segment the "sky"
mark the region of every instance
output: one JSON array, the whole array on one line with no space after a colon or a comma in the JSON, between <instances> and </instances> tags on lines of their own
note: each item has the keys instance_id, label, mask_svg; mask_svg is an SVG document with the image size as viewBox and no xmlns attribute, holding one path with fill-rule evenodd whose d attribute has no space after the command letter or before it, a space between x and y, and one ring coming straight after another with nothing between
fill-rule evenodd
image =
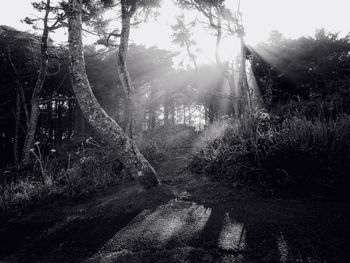
<instances>
[{"instance_id":1,"label":"sky","mask_svg":"<svg viewBox=\"0 0 350 263\"><path fill-rule=\"evenodd\" d=\"M243 14L243 21L246 31L246 42L253 45L261 41L266 41L271 30L279 30L285 37L292 38L308 35L313 35L317 28L323 28L335 32L339 32L344 35L350 32L350 19L348 14L350 9L350 0L241 0L241 10ZM157 19L151 19L137 28L132 29L131 36L131 41L137 44L142 44L148 46L156 46L163 49L175 50L178 48L171 41L171 25L175 24L177 15L180 15L183 11L173 5L171 0L163 0ZM0 25L7 25L22 30L29 30L32 28L19 21L27 16L32 16L35 12L31 5L32 0L1 0L0 19ZM195 33L195 38L204 54L209 54L209 52L214 46L214 37L205 30L200 30ZM67 40L67 35L63 32L59 32L53 38L58 42ZM195 17L196 13L186 13L188 18ZM92 42L93 38L85 37L86 42ZM227 0L229 5L234 5L233 0ZM223 48L225 51L225 43Z\"/></svg>"}]
</instances>

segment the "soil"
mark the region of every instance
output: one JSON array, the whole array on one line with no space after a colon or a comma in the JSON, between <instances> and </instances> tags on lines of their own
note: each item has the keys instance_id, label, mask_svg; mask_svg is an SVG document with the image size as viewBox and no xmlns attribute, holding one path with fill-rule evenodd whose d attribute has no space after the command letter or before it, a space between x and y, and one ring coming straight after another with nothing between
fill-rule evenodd
<instances>
[{"instance_id":1,"label":"soil","mask_svg":"<svg viewBox=\"0 0 350 263\"><path fill-rule=\"evenodd\" d=\"M203 177L199 178L192 175L186 169L190 147L181 146L171 151L170 157L155 166L163 184L158 187L147 191L135 183L130 183L111 188L78 202L62 202L42 205L30 211L0 223L0 262L168 262L350 262L350 204L345 202L320 200L290 200L266 199L242 192L238 193L224 184L213 182Z\"/></svg>"}]
</instances>

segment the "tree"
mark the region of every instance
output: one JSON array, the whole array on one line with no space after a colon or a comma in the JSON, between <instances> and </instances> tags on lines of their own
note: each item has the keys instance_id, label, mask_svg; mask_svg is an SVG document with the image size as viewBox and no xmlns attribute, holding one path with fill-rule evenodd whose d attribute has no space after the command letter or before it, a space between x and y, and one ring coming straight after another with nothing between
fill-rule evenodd
<instances>
[{"instance_id":1,"label":"tree","mask_svg":"<svg viewBox=\"0 0 350 263\"><path fill-rule=\"evenodd\" d=\"M125 93L127 100L128 113L126 123L126 131L128 135L132 138L133 134L133 123L134 101L135 90L131 80L126 61L128 51L130 32L132 21L133 18L137 19L137 11L144 12L147 14L149 13L151 7L157 6L159 1L157 0L119 0L116 4L120 6L121 20L121 30L120 34L115 32L110 34L108 40L110 36L118 37L120 38L117 56L117 69L121 84ZM111 5L114 1L105 1L107 5Z\"/></svg>"},{"instance_id":2,"label":"tree","mask_svg":"<svg viewBox=\"0 0 350 263\"><path fill-rule=\"evenodd\" d=\"M249 89L247 74L246 68L247 48L244 39L245 31L242 22L242 15L238 7L236 18L236 27L234 31L237 35L240 42L240 64L238 84L238 94L239 100L237 109L237 113L243 115L252 110L252 90Z\"/></svg>"},{"instance_id":3,"label":"tree","mask_svg":"<svg viewBox=\"0 0 350 263\"><path fill-rule=\"evenodd\" d=\"M73 89L79 105L85 117L93 128L114 148L117 157L134 178L135 178L145 187L157 186L160 182L153 168L150 164L143 156L133 141L125 134L117 123L110 117L106 113L98 102L92 91L86 74L82 40L82 0L69 0L68 17L68 32L69 52L71 64L70 72L73 84Z\"/></svg>"},{"instance_id":4,"label":"tree","mask_svg":"<svg viewBox=\"0 0 350 263\"><path fill-rule=\"evenodd\" d=\"M225 0L178 0L177 2L186 8L198 10L203 16L207 18L207 22L210 27L215 30L216 38L216 43L215 54L217 66L222 75L223 80L229 84L230 88L230 99L229 103L233 107L228 107L228 111L224 112L224 114L230 114L234 113L237 117L248 110L252 95L248 85L246 67L246 58L247 48L244 41L244 28L242 22L242 15L239 9L239 3L238 6L237 11L234 15L225 5ZM234 70L229 68L229 63L223 63L219 55L219 49L222 38L225 33L231 35L236 35L240 41L241 45L240 63L238 86L238 91L235 90L234 85ZM227 98L218 97L213 93L209 107L210 122L212 122L214 114L212 111L216 111L215 101L223 99L227 101Z\"/></svg>"},{"instance_id":5,"label":"tree","mask_svg":"<svg viewBox=\"0 0 350 263\"><path fill-rule=\"evenodd\" d=\"M195 9L197 10L208 19L208 25L216 31L216 47L215 52L216 62L218 67L222 67L222 63L221 59L219 55L219 49L222 38L223 29L222 20L227 9L226 9L224 4L225 0L177 0L181 7L182 6L189 9Z\"/></svg>"},{"instance_id":6,"label":"tree","mask_svg":"<svg viewBox=\"0 0 350 263\"><path fill-rule=\"evenodd\" d=\"M6 137L13 138L13 150L14 156L10 155L5 159L14 157L16 167L19 167L21 159L22 141L22 137L26 132L28 126L29 116L29 111L26 97L32 90L32 81L37 75L38 66L36 62L38 54L37 47L39 46L40 38L33 34L16 30L5 26L0 26L0 51L1 57L0 76L0 92L1 96L0 105L0 113L2 116L0 125L2 134ZM4 114L9 108L13 110L13 114ZM16 126L14 134L11 127ZM13 122L15 125L11 125Z\"/></svg>"},{"instance_id":7,"label":"tree","mask_svg":"<svg viewBox=\"0 0 350 263\"><path fill-rule=\"evenodd\" d=\"M181 47L185 47L186 49L187 54L189 57L193 65L195 70L198 71L197 56L194 51L192 47L196 45L196 43L193 39L191 29L193 29L194 23L186 24L184 15L180 15L182 16L177 17L177 23L171 27L174 32L172 35L173 39L173 43L177 44Z\"/></svg>"},{"instance_id":8,"label":"tree","mask_svg":"<svg viewBox=\"0 0 350 263\"><path fill-rule=\"evenodd\" d=\"M227 74L228 70L228 63L223 63L220 57L219 51L224 32L232 34L232 30L231 23L236 21L229 9L226 8L224 0L178 0L178 3L182 6L186 8L197 10L207 19L206 24L215 31L216 41L215 51L216 65L222 77L221 83L227 82L231 87L233 84L233 71L229 74ZM223 110L218 109L220 105L224 105L231 104L231 100L219 93L220 86L220 81L215 90L211 91L207 99L206 106L208 109L209 122L212 123L217 117L220 110L222 114L231 114L231 107L221 107ZM233 90L232 86L229 90Z\"/></svg>"},{"instance_id":9,"label":"tree","mask_svg":"<svg viewBox=\"0 0 350 263\"><path fill-rule=\"evenodd\" d=\"M37 127L38 119L40 113L39 104L39 99L40 93L44 85L47 74L49 56L48 52L49 32L58 28L60 22L62 22L64 18L62 14L58 14L55 22L51 25L49 25L49 14L53 11L57 12L57 8L51 7L51 0L45 0L47 2L33 3L34 8L38 9L40 11L44 11L44 16L41 20L43 21L43 31L41 36L40 49L41 49L40 56L40 65L36 82L31 98L31 106L30 115L28 123L27 132L25 141L23 149L23 164L26 165L30 160L30 149L32 148L34 141ZM39 19L34 19L26 18L24 21L31 24Z\"/></svg>"}]
</instances>

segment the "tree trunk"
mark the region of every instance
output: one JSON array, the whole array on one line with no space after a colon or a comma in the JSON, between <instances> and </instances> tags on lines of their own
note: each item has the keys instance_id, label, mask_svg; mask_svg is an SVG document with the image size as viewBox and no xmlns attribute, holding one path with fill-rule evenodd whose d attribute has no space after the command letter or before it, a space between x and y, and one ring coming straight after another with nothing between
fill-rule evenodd
<instances>
[{"instance_id":1,"label":"tree trunk","mask_svg":"<svg viewBox=\"0 0 350 263\"><path fill-rule=\"evenodd\" d=\"M22 105L25 113L26 121L26 127L28 130L29 122L29 115L28 108L26 104L26 100L22 83L21 82L21 77L12 59L10 46L7 47L8 51L8 56L10 64L16 76L16 83L17 89L16 94L19 92L20 97L22 101Z\"/></svg>"},{"instance_id":2,"label":"tree trunk","mask_svg":"<svg viewBox=\"0 0 350 263\"><path fill-rule=\"evenodd\" d=\"M216 28L217 32L216 39L215 53L216 63L219 69L220 72L222 68L222 62L220 57L219 50L222 38L222 34L221 19L222 18L218 17L218 24Z\"/></svg>"},{"instance_id":3,"label":"tree trunk","mask_svg":"<svg viewBox=\"0 0 350 263\"><path fill-rule=\"evenodd\" d=\"M128 106L127 107L128 111L126 115L126 131L131 139L133 135L133 128L132 130L133 122L133 115L134 107L133 102L134 92L134 88L131 81L130 75L127 68L126 61L130 31L130 24L131 18L135 11L136 7L137 6L133 6L129 11L128 6L125 0L121 0L122 24L122 28L120 36L120 42L118 51L117 56L117 66L119 78L126 97Z\"/></svg>"},{"instance_id":4,"label":"tree trunk","mask_svg":"<svg viewBox=\"0 0 350 263\"><path fill-rule=\"evenodd\" d=\"M61 143L63 134L63 130L62 115L63 111L62 106L62 102L58 101L56 102L56 106L57 124L57 132L56 141L59 145Z\"/></svg>"},{"instance_id":5,"label":"tree trunk","mask_svg":"<svg viewBox=\"0 0 350 263\"><path fill-rule=\"evenodd\" d=\"M168 96L166 93L164 100L164 125L168 125L169 123L169 103L170 105Z\"/></svg>"},{"instance_id":6,"label":"tree trunk","mask_svg":"<svg viewBox=\"0 0 350 263\"><path fill-rule=\"evenodd\" d=\"M155 100L154 88L151 84L150 91L150 97L149 114L149 128L153 130L153 128L154 130L156 125L156 121L155 104L154 106Z\"/></svg>"},{"instance_id":7,"label":"tree trunk","mask_svg":"<svg viewBox=\"0 0 350 263\"><path fill-rule=\"evenodd\" d=\"M16 91L16 98L15 117L15 128L14 145L14 149L13 147L14 153L14 159L16 168L20 167L19 166L20 161L19 146L19 138L21 117L20 101L20 96L19 89L17 86Z\"/></svg>"},{"instance_id":8,"label":"tree trunk","mask_svg":"<svg viewBox=\"0 0 350 263\"><path fill-rule=\"evenodd\" d=\"M207 126L209 123L209 106L208 99L205 99L204 104L204 118L205 124L203 125Z\"/></svg>"},{"instance_id":9,"label":"tree trunk","mask_svg":"<svg viewBox=\"0 0 350 263\"><path fill-rule=\"evenodd\" d=\"M39 104L39 96L45 81L46 77L48 62L48 58L47 49L49 29L48 26L48 18L50 10L50 0L47 0L46 5L44 20L44 26L43 33L41 39L41 50L40 67L39 72L35 86L32 94L31 103L31 110L30 114L29 125L25 141L23 152L24 152L23 159L23 164L25 165L29 163L30 157L30 149L32 148L34 141L37 127L38 119L40 113Z\"/></svg>"},{"instance_id":10,"label":"tree trunk","mask_svg":"<svg viewBox=\"0 0 350 263\"><path fill-rule=\"evenodd\" d=\"M171 105L171 124L174 125L175 125L176 115L175 117L176 112L175 105L175 100L176 99L172 98Z\"/></svg>"},{"instance_id":11,"label":"tree trunk","mask_svg":"<svg viewBox=\"0 0 350 263\"><path fill-rule=\"evenodd\" d=\"M87 78L83 51L82 36L82 22L81 18L82 8L82 0L69 0L68 27L68 31L69 53L71 65L70 71L73 84L73 89L81 110L91 126L115 149L116 156L135 179L136 178L144 187L157 186L160 182L153 168L150 164L143 156L132 140L125 134L117 123L110 117L106 113L98 102L92 91Z\"/></svg>"},{"instance_id":12,"label":"tree trunk","mask_svg":"<svg viewBox=\"0 0 350 263\"><path fill-rule=\"evenodd\" d=\"M52 114L51 101L46 103L46 128L48 137L48 141L50 141L51 142L53 138L52 120Z\"/></svg>"},{"instance_id":13,"label":"tree trunk","mask_svg":"<svg viewBox=\"0 0 350 263\"><path fill-rule=\"evenodd\" d=\"M183 108L183 124L186 125L186 107L184 103Z\"/></svg>"},{"instance_id":14,"label":"tree trunk","mask_svg":"<svg viewBox=\"0 0 350 263\"><path fill-rule=\"evenodd\" d=\"M72 122L73 117L72 119L73 111L73 106L72 106L73 104L71 100L68 100L68 108L67 125L67 139L70 140L72 135L72 123L73 121Z\"/></svg>"},{"instance_id":15,"label":"tree trunk","mask_svg":"<svg viewBox=\"0 0 350 263\"><path fill-rule=\"evenodd\" d=\"M216 115L216 109L215 104L216 100L215 99L215 95L212 95L212 97L209 101L208 111L209 119L209 124L213 124L216 118L215 119Z\"/></svg>"},{"instance_id":16,"label":"tree trunk","mask_svg":"<svg viewBox=\"0 0 350 263\"><path fill-rule=\"evenodd\" d=\"M249 88L247 79L246 64L246 48L244 43L243 36L239 36L241 47L241 58L239 75L238 86L240 93L240 101L239 105L240 110L240 114L243 115L247 113L250 110L251 104L249 96Z\"/></svg>"}]
</instances>

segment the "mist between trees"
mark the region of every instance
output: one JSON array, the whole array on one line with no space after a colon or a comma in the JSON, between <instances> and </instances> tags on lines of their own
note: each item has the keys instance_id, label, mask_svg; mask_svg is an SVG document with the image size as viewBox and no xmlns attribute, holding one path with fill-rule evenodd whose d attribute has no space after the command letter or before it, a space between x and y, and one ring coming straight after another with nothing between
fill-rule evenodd
<instances>
[{"instance_id":1,"label":"mist between trees","mask_svg":"<svg viewBox=\"0 0 350 263\"><path fill-rule=\"evenodd\" d=\"M24 18L25 22L33 25L37 33L22 32L7 26L0 26L1 73L0 104L1 165L19 171L38 168L42 177L46 172L37 165L61 155L66 170L71 157L64 155L70 144L73 148L91 137L112 148L120 166L147 188L158 184L159 180L151 164L161 151L155 145L140 143L147 138L155 139L162 128L169 131L181 128L199 132L211 127L214 123L229 120L235 123L263 116L280 122L296 116L311 122L315 120L329 122L349 113L349 37L340 37L335 33L318 30L313 37L304 37L297 39L286 39L279 32L273 31L268 42L252 46L244 42L245 34L241 11L227 8L224 1L178 0L177 4L186 10L196 10L202 21L192 20L182 15L177 18L177 23L172 26L174 43L183 49L183 64L177 64L179 53L129 42L133 26L155 17L160 3L156 1L82 1L74 0L60 2L48 1L32 4L43 16L39 18ZM214 38L217 44L212 51L216 62L204 64L198 62L201 55L192 33L200 26L208 30L208 38ZM221 56L219 51L222 40L226 37L235 37L239 44L236 55L228 59ZM59 45L50 40L50 35L60 28L68 27L69 43ZM106 11L115 12L114 20L119 23L118 28L110 29L109 22L102 18ZM98 36L99 40L93 45L82 45L83 32ZM198 170L203 173L203 166Z\"/></svg>"}]
</instances>

